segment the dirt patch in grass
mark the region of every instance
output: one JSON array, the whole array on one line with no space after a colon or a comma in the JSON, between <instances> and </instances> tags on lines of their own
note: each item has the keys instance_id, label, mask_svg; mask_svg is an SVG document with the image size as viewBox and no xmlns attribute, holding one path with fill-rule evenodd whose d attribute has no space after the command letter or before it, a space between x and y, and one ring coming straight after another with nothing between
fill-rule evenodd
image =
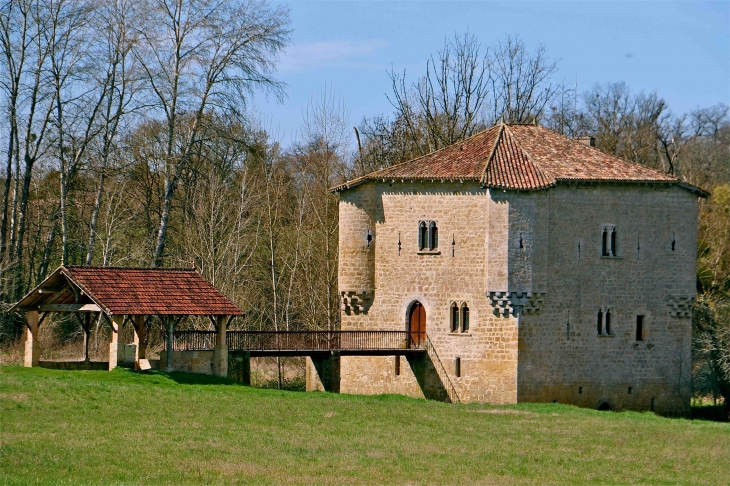
<instances>
[{"instance_id":1,"label":"dirt patch in grass","mask_svg":"<svg viewBox=\"0 0 730 486\"><path fill-rule=\"evenodd\" d=\"M29 397L27 393L0 393L0 400L8 400L18 402L24 402L28 401Z\"/></svg>"},{"instance_id":2,"label":"dirt patch in grass","mask_svg":"<svg viewBox=\"0 0 730 486\"><path fill-rule=\"evenodd\" d=\"M534 416L538 414L526 411L510 409L490 408L491 409L468 410L468 409L464 412L471 413L491 414L504 415L519 415Z\"/></svg>"}]
</instances>

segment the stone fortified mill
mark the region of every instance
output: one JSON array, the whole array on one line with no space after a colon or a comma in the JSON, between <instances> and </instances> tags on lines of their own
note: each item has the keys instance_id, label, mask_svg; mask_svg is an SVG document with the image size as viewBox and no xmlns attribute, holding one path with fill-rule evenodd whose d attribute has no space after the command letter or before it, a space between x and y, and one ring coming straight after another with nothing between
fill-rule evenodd
<instances>
[{"instance_id":1,"label":"stone fortified mill","mask_svg":"<svg viewBox=\"0 0 730 486\"><path fill-rule=\"evenodd\" d=\"M572 140L537 125L499 124L462 142L424 156L352 180L333 189L340 195L339 280L342 330L410 330L429 352L423 360L402 356L341 356L339 391L346 393L398 393L421 398L454 393L459 401L504 404L520 402L557 402L601 409L653 410L662 413L684 413L689 407L691 384L691 305L695 296L698 199L708 194L672 176L609 156L592 147L592 140Z\"/></svg>"}]
</instances>

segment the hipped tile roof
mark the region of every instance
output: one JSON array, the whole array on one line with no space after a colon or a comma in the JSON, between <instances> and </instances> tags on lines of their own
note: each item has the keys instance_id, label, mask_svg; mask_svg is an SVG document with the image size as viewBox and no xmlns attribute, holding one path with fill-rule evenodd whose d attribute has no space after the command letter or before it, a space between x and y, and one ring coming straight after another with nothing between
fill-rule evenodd
<instances>
[{"instance_id":1,"label":"hipped tile roof","mask_svg":"<svg viewBox=\"0 0 730 486\"><path fill-rule=\"evenodd\" d=\"M54 286L65 280L82 291L85 298L95 302L107 315L243 315L238 308L194 269L144 268L70 266L61 266L41 284L15 305L14 308L44 304L44 296L50 296L40 290L45 286ZM53 303L65 303L74 296L69 294L66 298Z\"/></svg>"},{"instance_id":2,"label":"hipped tile roof","mask_svg":"<svg viewBox=\"0 0 730 486\"><path fill-rule=\"evenodd\" d=\"M474 180L489 188L516 190L537 190L552 187L559 181L674 183L680 183L679 179L639 164L628 162L604 153L599 150L540 126L532 124L509 125L498 124L463 141L423 156L366 175L333 188L335 192L345 190L369 181L384 180ZM690 190L706 195L701 189L685 184L680 184Z\"/></svg>"}]
</instances>

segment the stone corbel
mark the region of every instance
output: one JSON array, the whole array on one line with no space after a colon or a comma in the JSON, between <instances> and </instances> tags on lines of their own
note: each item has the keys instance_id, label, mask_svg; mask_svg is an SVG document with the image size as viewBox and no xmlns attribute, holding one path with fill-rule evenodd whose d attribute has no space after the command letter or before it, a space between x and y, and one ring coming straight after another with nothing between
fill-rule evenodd
<instances>
[{"instance_id":1,"label":"stone corbel","mask_svg":"<svg viewBox=\"0 0 730 486\"><path fill-rule=\"evenodd\" d=\"M487 293L495 315L507 317L510 316L516 316L526 314L539 314L544 301L545 296L545 292L516 292L494 291L490 291Z\"/></svg>"},{"instance_id":2,"label":"stone corbel","mask_svg":"<svg viewBox=\"0 0 730 486\"><path fill-rule=\"evenodd\" d=\"M374 293L366 291L340 291L341 309L347 314L353 313L358 314L367 312L367 311L372 303Z\"/></svg>"},{"instance_id":3,"label":"stone corbel","mask_svg":"<svg viewBox=\"0 0 730 486\"><path fill-rule=\"evenodd\" d=\"M675 295L667 294L665 298L666 303L669 307L669 313L671 317L688 318L692 316L692 307L695 300L695 296L679 295Z\"/></svg>"}]
</instances>

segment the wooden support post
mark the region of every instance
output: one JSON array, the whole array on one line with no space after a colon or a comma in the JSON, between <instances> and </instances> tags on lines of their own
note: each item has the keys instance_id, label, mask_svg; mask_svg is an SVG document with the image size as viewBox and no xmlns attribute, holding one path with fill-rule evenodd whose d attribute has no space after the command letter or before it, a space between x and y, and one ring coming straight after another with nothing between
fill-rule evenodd
<instances>
[{"instance_id":1,"label":"wooden support post","mask_svg":"<svg viewBox=\"0 0 730 486\"><path fill-rule=\"evenodd\" d=\"M84 322L83 326L84 336L84 362L90 362L89 353L89 339L90 335L91 315L90 313L84 313Z\"/></svg>"},{"instance_id":2,"label":"wooden support post","mask_svg":"<svg viewBox=\"0 0 730 486\"><path fill-rule=\"evenodd\" d=\"M227 320L226 316L217 316L216 321L216 329L217 333L216 338L216 344L214 348L214 374L218 376L228 376L228 349L226 339L226 330Z\"/></svg>"},{"instance_id":3,"label":"wooden support post","mask_svg":"<svg viewBox=\"0 0 730 486\"><path fill-rule=\"evenodd\" d=\"M112 335L111 342L109 346L109 369L110 371L117 367L118 363L118 355L119 333L121 332L124 319L124 316L120 315L115 315L111 317L111 325Z\"/></svg>"},{"instance_id":4,"label":"wooden support post","mask_svg":"<svg viewBox=\"0 0 730 486\"><path fill-rule=\"evenodd\" d=\"M175 321L171 315L165 318L166 322L167 332L166 357L166 361L165 368L168 372L173 370L172 366L174 330L175 326Z\"/></svg>"},{"instance_id":5,"label":"wooden support post","mask_svg":"<svg viewBox=\"0 0 730 486\"><path fill-rule=\"evenodd\" d=\"M26 320L27 322L25 348L24 363L24 367L37 367L39 363L40 348L38 342L39 314L37 311L28 311L26 314Z\"/></svg>"}]
</instances>

